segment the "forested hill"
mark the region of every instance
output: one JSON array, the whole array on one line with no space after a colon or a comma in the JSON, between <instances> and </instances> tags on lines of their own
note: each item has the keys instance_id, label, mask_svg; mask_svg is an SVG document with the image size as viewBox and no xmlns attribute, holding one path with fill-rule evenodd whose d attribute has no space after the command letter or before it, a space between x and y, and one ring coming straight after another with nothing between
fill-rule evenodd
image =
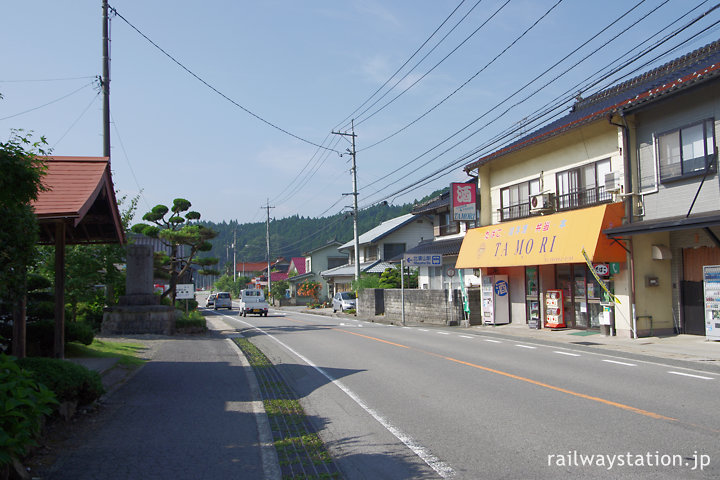
<instances>
[{"instance_id":1,"label":"forested hill","mask_svg":"<svg viewBox=\"0 0 720 480\"><path fill-rule=\"evenodd\" d=\"M314 218L295 216L279 219L271 219L269 227L271 258L284 257L288 259L300 256L304 253L324 245L335 239L344 243L353 238L353 216L347 213L321 218ZM225 265L231 265L233 260L233 236L236 235L236 246L235 257L237 262L265 261L266 257L266 222L262 222L242 224L234 221L220 223L210 222L200 222L220 233L213 241L213 249L209 256L217 257L220 261L218 267L222 271L226 270ZM388 205L379 205L362 210L358 216L358 231L360 235L385 221L409 213L415 204L423 202L440 194L444 190L439 190L418 201L398 206Z\"/></svg>"}]
</instances>

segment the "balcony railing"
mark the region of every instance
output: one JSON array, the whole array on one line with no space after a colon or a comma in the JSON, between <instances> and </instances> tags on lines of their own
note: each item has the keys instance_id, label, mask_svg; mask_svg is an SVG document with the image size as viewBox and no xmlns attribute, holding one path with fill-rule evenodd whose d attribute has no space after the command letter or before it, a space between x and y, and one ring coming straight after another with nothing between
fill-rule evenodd
<instances>
[{"instance_id":1,"label":"balcony railing","mask_svg":"<svg viewBox=\"0 0 720 480\"><path fill-rule=\"evenodd\" d=\"M503 221L522 218L530 216L530 205L529 201L524 203L520 204L513 205L500 209L501 221Z\"/></svg>"},{"instance_id":2,"label":"balcony railing","mask_svg":"<svg viewBox=\"0 0 720 480\"><path fill-rule=\"evenodd\" d=\"M606 192L604 186L599 186L590 189L574 191L566 194L556 196L557 210L569 210L599 204L612 202L612 194Z\"/></svg>"}]
</instances>

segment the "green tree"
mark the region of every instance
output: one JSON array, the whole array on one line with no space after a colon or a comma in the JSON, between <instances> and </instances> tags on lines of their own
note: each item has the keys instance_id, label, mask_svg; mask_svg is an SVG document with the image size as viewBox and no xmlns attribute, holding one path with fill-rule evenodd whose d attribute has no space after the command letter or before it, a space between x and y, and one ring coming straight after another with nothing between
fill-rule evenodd
<instances>
[{"instance_id":1,"label":"green tree","mask_svg":"<svg viewBox=\"0 0 720 480\"><path fill-rule=\"evenodd\" d=\"M133 226L131 231L154 238L158 238L162 243L170 248L171 256L162 255L162 266L169 278L170 282L169 289L163 293L163 297L170 295L174 305L177 280L191 269L193 265L203 267L198 273L205 275L216 275L220 273L205 267L217 264L219 259L208 257L199 258L197 253L210 251L212 247L210 240L218 236L215 231L196 222L202 217L198 211L188 211L192 205L187 199L178 198L173 201L172 209L162 205L157 205L143 216L144 221L150 222L155 225L141 223ZM190 250L186 257L180 258L178 253L180 245L187 245ZM188 223L196 220L195 224ZM167 213L171 214L166 218Z\"/></svg>"},{"instance_id":2,"label":"green tree","mask_svg":"<svg viewBox=\"0 0 720 480\"><path fill-rule=\"evenodd\" d=\"M400 267L399 265L393 268L387 268L381 275L379 281L379 288L401 288L402 285L400 275ZM417 269L410 269L409 267L405 267L405 271L404 288L417 288L418 284L418 273Z\"/></svg>"},{"instance_id":3,"label":"green tree","mask_svg":"<svg viewBox=\"0 0 720 480\"><path fill-rule=\"evenodd\" d=\"M373 273L361 273L359 280L352 280L352 289L357 292L360 292L367 288L380 288L380 275Z\"/></svg>"},{"instance_id":4,"label":"green tree","mask_svg":"<svg viewBox=\"0 0 720 480\"><path fill-rule=\"evenodd\" d=\"M12 305L14 323L13 352L20 357L25 356L25 312L26 282L28 267L35 260L38 229L36 217L30 204L45 188L42 184L42 178L47 168L38 156L48 154L45 150L47 143L44 137L33 143L31 134L22 134L22 130L12 130L8 142L0 142L0 212L3 226L0 230L0 306L5 301Z\"/></svg>"},{"instance_id":5,"label":"green tree","mask_svg":"<svg viewBox=\"0 0 720 480\"><path fill-rule=\"evenodd\" d=\"M271 291L273 298L284 298L286 290L289 288L289 282L285 280L276 281L272 282Z\"/></svg>"}]
</instances>

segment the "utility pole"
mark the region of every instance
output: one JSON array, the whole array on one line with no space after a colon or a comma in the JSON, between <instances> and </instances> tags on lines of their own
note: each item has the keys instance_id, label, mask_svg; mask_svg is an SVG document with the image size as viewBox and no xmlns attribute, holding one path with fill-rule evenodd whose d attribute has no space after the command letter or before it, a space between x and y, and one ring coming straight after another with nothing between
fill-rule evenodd
<instances>
[{"instance_id":1,"label":"utility pole","mask_svg":"<svg viewBox=\"0 0 720 480\"><path fill-rule=\"evenodd\" d=\"M110 158L110 107L109 103L110 83L109 48L109 31L108 0L103 0L102 6L103 16L103 75L101 81L101 85L103 93L103 156Z\"/></svg>"},{"instance_id":2,"label":"utility pole","mask_svg":"<svg viewBox=\"0 0 720 480\"><path fill-rule=\"evenodd\" d=\"M269 213L270 209L275 207L269 205L269 199L267 199L267 203L265 207L267 213L266 222L266 237L267 259L267 270L268 292L268 298L270 297L271 287L271 271L270 248L269 223Z\"/></svg>"},{"instance_id":3,"label":"utility pole","mask_svg":"<svg viewBox=\"0 0 720 480\"><path fill-rule=\"evenodd\" d=\"M236 272L237 268L236 261L236 241L237 243L236 236L236 232L237 228L234 229L233 246L233 280L235 283L236 279Z\"/></svg>"},{"instance_id":4,"label":"utility pole","mask_svg":"<svg viewBox=\"0 0 720 480\"><path fill-rule=\"evenodd\" d=\"M354 251L355 279L357 283L360 277L359 247L358 224L358 205L357 178L356 155L355 139L356 135L354 132L354 118L351 122L351 133L331 131L333 134L351 137L352 148L349 152L352 158L352 175L353 191L351 195L353 195L353 217L354 239Z\"/></svg>"}]
</instances>

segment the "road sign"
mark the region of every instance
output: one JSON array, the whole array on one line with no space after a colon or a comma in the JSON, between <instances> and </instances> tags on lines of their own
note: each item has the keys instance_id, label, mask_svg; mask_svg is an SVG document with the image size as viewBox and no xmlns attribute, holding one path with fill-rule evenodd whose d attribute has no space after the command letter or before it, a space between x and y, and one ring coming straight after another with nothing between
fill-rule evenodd
<instances>
[{"instance_id":1,"label":"road sign","mask_svg":"<svg viewBox=\"0 0 720 480\"><path fill-rule=\"evenodd\" d=\"M442 255L424 254L404 254L404 260L407 266L442 266Z\"/></svg>"},{"instance_id":2,"label":"road sign","mask_svg":"<svg viewBox=\"0 0 720 480\"><path fill-rule=\"evenodd\" d=\"M456 270L453 268L449 268L446 272L446 273L448 277L454 277L456 274Z\"/></svg>"},{"instance_id":3,"label":"road sign","mask_svg":"<svg viewBox=\"0 0 720 480\"><path fill-rule=\"evenodd\" d=\"M176 284L176 299L194 299L194 284Z\"/></svg>"}]
</instances>

